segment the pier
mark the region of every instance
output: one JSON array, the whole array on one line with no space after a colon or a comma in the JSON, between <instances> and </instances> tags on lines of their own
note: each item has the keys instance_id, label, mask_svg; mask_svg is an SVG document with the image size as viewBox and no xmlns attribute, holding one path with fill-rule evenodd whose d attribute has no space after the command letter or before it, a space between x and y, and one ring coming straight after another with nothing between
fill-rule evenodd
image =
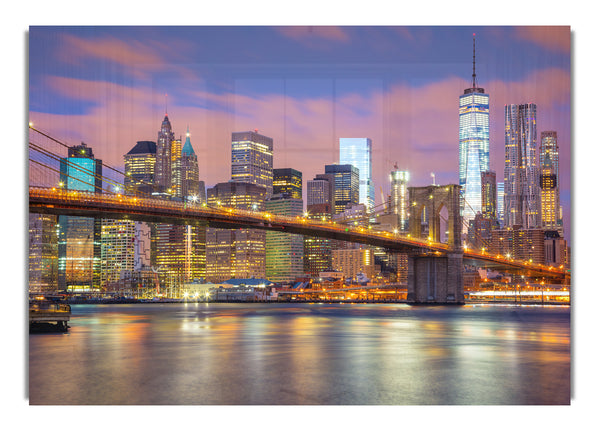
<instances>
[{"instance_id":1,"label":"pier","mask_svg":"<svg viewBox=\"0 0 600 431\"><path fill-rule=\"evenodd\" d=\"M71 305L52 302L47 300L32 300L29 304L29 324L30 330L37 325L44 324L51 324L55 325L57 330L66 332L69 326L68 325L71 315Z\"/></svg>"}]
</instances>

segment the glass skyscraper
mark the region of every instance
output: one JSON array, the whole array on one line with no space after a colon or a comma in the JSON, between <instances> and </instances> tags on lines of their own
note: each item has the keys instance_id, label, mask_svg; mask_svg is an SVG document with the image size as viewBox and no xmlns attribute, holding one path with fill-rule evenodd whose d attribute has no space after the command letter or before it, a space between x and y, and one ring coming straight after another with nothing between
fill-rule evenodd
<instances>
[{"instance_id":1,"label":"glass skyscraper","mask_svg":"<svg viewBox=\"0 0 600 431\"><path fill-rule=\"evenodd\" d=\"M398 225L401 231L408 231L408 211L409 207L408 202L408 188L407 186L409 178L409 172L405 171L393 170L390 175L391 192L390 197L390 213L398 215Z\"/></svg>"},{"instance_id":2,"label":"glass skyscraper","mask_svg":"<svg viewBox=\"0 0 600 431\"><path fill-rule=\"evenodd\" d=\"M351 164L359 170L359 203L364 203L369 213L373 210L375 198L374 185L372 179L372 142L370 138L339 138L339 161L340 165Z\"/></svg>"},{"instance_id":3,"label":"glass skyscraper","mask_svg":"<svg viewBox=\"0 0 600 431\"><path fill-rule=\"evenodd\" d=\"M359 204L359 170L351 164L346 164L342 165L325 165L325 173L333 175L334 181L333 214L339 214L345 210L347 204Z\"/></svg>"},{"instance_id":4,"label":"glass skyscraper","mask_svg":"<svg viewBox=\"0 0 600 431\"><path fill-rule=\"evenodd\" d=\"M157 186L158 192L164 192L171 187L171 177L172 163L171 150L172 142L175 140L170 121L166 113L158 133L156 148L156 157L155 174L154 179Z\"/></svg>"},{"instance_id":5,"label":"glass skyscraper","mask_svg":"<svg viewBox=\"0 0 600 431\"><path fill-rule=\"evenodd\" d=\"M461 201L461 212L466 225L474 218L477 212L481 212L482 196L481 173L489 170L489 96L484 89L476 86L475 61L475 40L473 40L473 64L472 87L465 89L463 94L459 98L459 184L462 188Z\"/></svg>"},{"instance_id":6,"label":"glass skyscraper","mask_svg":"<svg viewBox=\"0 0 600 431\"><path fill-rule=\"evenodd\" d=\"M59 229L58 236L58 290L79 291L86 291L100 287L100 254L101 220L88 217L58 216ZM68 148L68 157L60 159L60 186L68 190L76 190L90 192L100 192L102 187L102 161L95 159L91 148L83 144Z\"/></svg>"}]
</instances>

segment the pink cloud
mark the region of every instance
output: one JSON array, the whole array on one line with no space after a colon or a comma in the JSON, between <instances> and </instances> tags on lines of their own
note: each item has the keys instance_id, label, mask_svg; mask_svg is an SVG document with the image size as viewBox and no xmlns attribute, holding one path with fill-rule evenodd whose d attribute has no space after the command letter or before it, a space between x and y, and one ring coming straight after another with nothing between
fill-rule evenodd
<instances>
[{"instance_id":1,"label":"pink cloud","mask_svg":"<svg viewBox=\"0 0 600 431\"><path fill-rule=\"evenodd\" d=\"M536 43L543 47L566 52L570 52L571 48L571 41L570 26L527 26L525 27L517 27L516 32L516 37Z\"/></svg>"}]
</instances>

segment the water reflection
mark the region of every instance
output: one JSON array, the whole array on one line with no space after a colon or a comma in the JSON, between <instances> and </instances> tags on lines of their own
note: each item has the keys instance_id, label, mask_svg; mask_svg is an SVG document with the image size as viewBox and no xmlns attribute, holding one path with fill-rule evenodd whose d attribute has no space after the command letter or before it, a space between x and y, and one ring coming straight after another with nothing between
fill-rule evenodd
<instances>
[{"instance_id":1,"label":"water reflection","mask_svg":"<svg viewBox=\"0 0 600 431\"><path fill-rule=\"evenodd\" d=\"M30 403L35 404L434 404L568 404L570 397L570 308L482 307L410 307L405 305L347 304L138 304L140 305L74 306L69 334L30 334Z\"/></svg>"}]
</instances>

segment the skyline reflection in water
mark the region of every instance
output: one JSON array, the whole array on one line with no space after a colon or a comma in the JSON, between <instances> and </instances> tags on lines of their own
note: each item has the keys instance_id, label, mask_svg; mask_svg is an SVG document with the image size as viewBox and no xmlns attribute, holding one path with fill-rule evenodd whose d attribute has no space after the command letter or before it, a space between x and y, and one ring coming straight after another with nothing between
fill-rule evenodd
<instances>
[{"instance_id":1,"label":"skyline reflection in water","mask_svg":"<svg viewBox=\"0 0 600 431\"><path fill-rule=\"evenodd\" d=\"M70 331L66 334L30 334L29 339L29 404L144 404L249 405L275 404L340 405L550 404L570 404L570 307L469 306L459 307L413 307L402 304L188 304L74 305Z\"/></svg>"}]
</instances>

